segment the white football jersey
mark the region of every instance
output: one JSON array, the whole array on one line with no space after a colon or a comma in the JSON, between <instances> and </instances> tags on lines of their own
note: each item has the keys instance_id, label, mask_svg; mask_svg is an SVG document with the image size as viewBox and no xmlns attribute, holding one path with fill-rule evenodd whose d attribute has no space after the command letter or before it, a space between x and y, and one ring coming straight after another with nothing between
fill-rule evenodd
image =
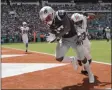
<instances>
[{"instance_id":1,"label":"white football jersey","mask_svg":"<svg viewBox=\"0 0 112 90\"><path fill-rule=\"evenodd\" d=\"M106 33L110 33L110 29L108 28L105 29Z\"/></svg>"},{"instance_id":2,"label":"white football jersey","mask_svg":"<svg viewBox=\"0 0 112 90\"><path fill-rule=\"evenodd\" d=\"M20 27L21 30L23 35L28 34L29 28L30 27L22 27L24 26Z\"/></svg>"}]
</instances>

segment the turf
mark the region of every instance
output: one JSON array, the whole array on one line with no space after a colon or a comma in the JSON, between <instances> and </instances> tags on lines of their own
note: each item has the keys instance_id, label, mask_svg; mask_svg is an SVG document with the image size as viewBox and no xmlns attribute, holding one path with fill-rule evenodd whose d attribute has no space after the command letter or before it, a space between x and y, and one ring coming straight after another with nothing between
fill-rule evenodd
<instances>
[{"instance_id":1,"label":"turf","mask_svg":"<svg viewBox=\"0 0 112 90\"><path fill-rule=\"evenodd\" d=\"M93 60L102 62L111 63L111 42L108 42L104 40L92 40L91 43L91 51L93 59ZM56 53L55 52L56 43L29 43L29 50L35 51L48 53L52 54ZM1 46L5 47L9 47L14 48L21 49L25 50L25 47L23 43L7 43L9 44L4 44ZM70 49L67 53L68 56L71 56L76 55L72 49Z\"/></svg>"}]
</instances>

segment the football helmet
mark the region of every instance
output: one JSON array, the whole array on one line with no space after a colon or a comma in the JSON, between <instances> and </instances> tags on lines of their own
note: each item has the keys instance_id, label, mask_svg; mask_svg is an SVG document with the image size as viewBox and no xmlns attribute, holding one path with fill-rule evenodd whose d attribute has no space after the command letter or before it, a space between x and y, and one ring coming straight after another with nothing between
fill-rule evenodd
<instances>
[{"instance_id":1,"label":"football helmet","mask_svg":"<svg viewBox=\"0 0 112 90\"><path fill-rule=\"evenodd\" d=\"M49 6L45 6L40 10L39 14L41 21L48 25L51 25L54 19L54 15L55 11Z\"/></svg>"},{"instance_id":2,"label":"football helmet","mask_svg":"<svg viewBox=\"0 0 112 90\"><path fill-rule=\"evenodd\" d=\"M74 22L78 22L82 20L83 15L82 15L78 13L74 13L71 17L71 18Z\"/></svg>"}]
</instances>

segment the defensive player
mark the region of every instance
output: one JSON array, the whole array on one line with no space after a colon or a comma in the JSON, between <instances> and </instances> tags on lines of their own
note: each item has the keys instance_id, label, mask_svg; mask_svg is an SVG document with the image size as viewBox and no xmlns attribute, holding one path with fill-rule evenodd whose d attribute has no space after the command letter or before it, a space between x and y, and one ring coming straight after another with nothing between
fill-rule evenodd
<instances>
[{"instance_id":1,"label":"defensive player","mask_svg":"<svg viewBox=\"0 0 112 90\"><path fill-rule=\"evenodd\" d=\"M111 35L110 31L111 31L109 27L106 27L105 30L107 42L109 42L110 37L111 39Z\"/></svg>"},{"instance_id":2,"label":"defensive player","mask_svg":"<svg viewBox=\"0 0 112 90\"><path fill-rule=\"evenodd\" d=\"M25 43L26 51L24 52L28 52L28 34L29 28L26 22L21 23L24 25L20 27L22 34L22 38L24 45Z\"/></svg>"},{"instance_id":3,"label":"defensive player","mask_svg":"<svg viewBox=\"0 0 112 90\"><path fill-rule=\"evenodd\" d=\"M87 25L87 20L88 16L83 14L75 13L71 16L72 21L73 21L76 28L77 28L77 33L78 31L81 35L82 33L83 38L82 36L83 40L84 49L86 53L85 52L85 56L88 60L90 64L92 60L92 58L90 52L90 42L88 38L88 34ZM84 69L80 72L83 74L87 75L88 74L86 70L85 71L85 66ZM80 61L78 58L77 56L78 62L81 67L82 65L81 59Z\"/></svg>"},{"instance_id":4,"label":"defensive player","mask_svg":"<svg viewBox=\"0 0 112 90\"><path fill-rule=\"evenodd\" d=\"M87 59L84 55L85 51L84 51L82 42L82 38L81 34L77 32L74 26L74 24L70 18L68 17L67 13L63 10L59 10L55 12L51 7L47 6L43 7L40 11L39 16L40 14L40 19L49 26L49 27L51 31L50 30L50 34L51 35L47 36L47 41L52 42L56 40L59 40L58 44L57 42L56 53L56 60L60 62L72 62L75 68L77 67L75 67L76 63L76 59L75 61L74 57L66 57L65 55L69 48L72 47L75 51L76 49L76 52L78 56L78 57L82 62L85 67L86 71L87 70L89 78L89 83L94 83L94 76L90 68L90 67L89 63Z\"/></svg>"}]
</instances>

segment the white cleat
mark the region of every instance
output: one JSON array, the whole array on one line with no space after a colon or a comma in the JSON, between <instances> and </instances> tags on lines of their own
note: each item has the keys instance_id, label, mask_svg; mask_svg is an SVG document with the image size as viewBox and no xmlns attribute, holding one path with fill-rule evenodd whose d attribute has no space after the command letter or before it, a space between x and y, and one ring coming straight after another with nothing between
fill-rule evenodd
<instances>
[{"instance_id":1,"label":"white cleat","mask_svg":"<svg viewBox=\"0 0 112 90\"><path fill-rule=\"evenodd\" d=\"M95 81L94 76L95 75L92 74L88 75L89 79L89 83L94 83Z\"/></svg>"},{"instance_id":2,"label":"white cleat","mask_svg":"<svg viewBox=\"0 0 112 90\"><path fill-rule=\"evenodd\" d=\"M78 62L75 58L74 56L72 61L73 62L71 62L75 70L79 69L78 68Z\"/></svg>"}]
</instances>

